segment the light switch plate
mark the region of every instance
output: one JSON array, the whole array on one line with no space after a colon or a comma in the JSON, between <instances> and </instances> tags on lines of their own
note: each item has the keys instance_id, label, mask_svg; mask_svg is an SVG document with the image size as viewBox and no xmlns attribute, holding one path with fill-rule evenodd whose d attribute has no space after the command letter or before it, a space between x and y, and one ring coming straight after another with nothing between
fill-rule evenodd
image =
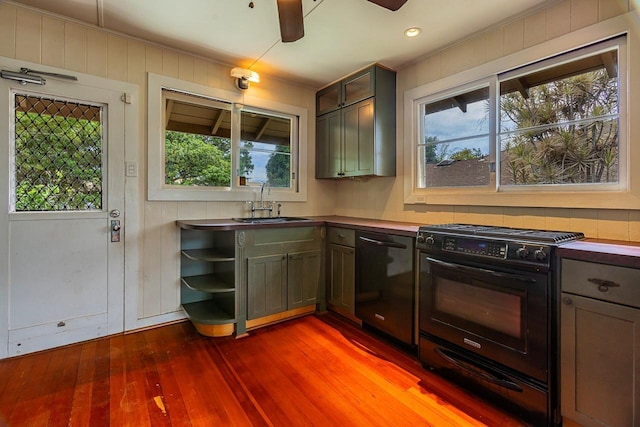
<instances>
[{"instance_id":1,"label":"light switch plate","mask_svg":"<svg viewBox=\"0 0 640 427\"><path fill-rule=\"evenodd\" d=\"M137 175L137 163L135 162L126 162L125 165L126 169L125 173L127 177L136 177Z\"/></svg>"}]
</instances>

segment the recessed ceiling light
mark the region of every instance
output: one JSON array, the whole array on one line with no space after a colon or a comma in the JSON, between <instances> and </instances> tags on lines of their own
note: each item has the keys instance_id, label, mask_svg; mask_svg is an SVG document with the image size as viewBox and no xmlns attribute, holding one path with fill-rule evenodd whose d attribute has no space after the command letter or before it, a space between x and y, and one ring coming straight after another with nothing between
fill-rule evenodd
<instances>
[{"instance_id":1,"label":"recessed ceiling light","mask_svg":"<svg viewBox=\"0 0 640 427\"><path fill-rule=\"evenodd\" d=\"M412 27L407 29L406 29L404 33L406 37L415 37L421 34L422 31L421 28L417 27Z\"/></svg>"}]
</instances>

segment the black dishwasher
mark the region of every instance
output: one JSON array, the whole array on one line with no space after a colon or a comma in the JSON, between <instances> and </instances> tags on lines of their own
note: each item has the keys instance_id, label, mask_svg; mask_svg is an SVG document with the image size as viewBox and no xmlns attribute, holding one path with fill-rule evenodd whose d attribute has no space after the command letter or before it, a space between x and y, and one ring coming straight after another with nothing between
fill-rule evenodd
<instances>
[{"instance_id":1,"label":"black dishwasher","mask_svg":"<svg viewBox=\"0 0 640 427\"><path fill-rule=\"evenodd\" d=\"M414 309L415 293L414 266L414 238L389 234L369 232L358 232L356 242L356 273L355 314L364 323L382 331L409 345L414 345Z\"/></svg>"}]
</instances>

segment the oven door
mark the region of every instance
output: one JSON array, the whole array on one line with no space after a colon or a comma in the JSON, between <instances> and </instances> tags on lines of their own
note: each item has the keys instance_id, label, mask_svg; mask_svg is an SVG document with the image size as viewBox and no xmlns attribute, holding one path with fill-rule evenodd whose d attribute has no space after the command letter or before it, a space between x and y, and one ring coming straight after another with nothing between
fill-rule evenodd
<instances>
[{"instance_id":1,"label":"oven door","mask_svg":"<svg viewBox=\"0 0 640 427\"><path fill-rule=\"evenodd\" d=\"M548 366L548 288L549 278L546 273L520 270L433 258L422 253L420 263L420 303L419 322L420 332L433 336L546 383Z\"/></svg>"}]
</instances>

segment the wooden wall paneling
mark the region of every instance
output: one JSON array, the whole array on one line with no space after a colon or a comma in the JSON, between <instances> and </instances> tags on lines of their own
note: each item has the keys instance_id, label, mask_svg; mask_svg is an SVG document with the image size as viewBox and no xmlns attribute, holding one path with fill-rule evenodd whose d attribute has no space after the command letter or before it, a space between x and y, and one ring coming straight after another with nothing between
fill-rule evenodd
<instances>
[{"instance_id":1,"label":"wooden wall paneling","mask_svg":"<svg viewBox=\"0 0 640 427\"><path fill-rule=\"evenodd\" d=\"M16 48L16 25L17 17L16 19L17 12L15 7L0 3L0 56L3 56L11 58L15 58Z\"/></svg>"},{"instance_id":2,"label":"wooden wall paneling","mask_svg":"<svg viewBox=\"0 0 640 427\"><path fill-rule=\"evenodd\" d=\"M571 17L570 21L571 25L571 32L588 26L598 22L599 9L598 6L598 0L571 0ZM611 0L603 0L607 2Z\"/></svg>"},{"instance_id":3,"label":"wooden wall paneling","mask_svg":"<svg viewBox=\"0 0 640 427\"><path fill-rule=\"evenodd\" d=\"M630 223L629 224L629 230L630 240L636 242L640 242L640 211L630 211L629 214Z\"/></svg>"},{"instance_id":4,"label":"wooden wall paneling","mask_svg":"<svg viewBox=\"0 0 640 427\"><path fill-rule=\"evenodd\" d=\"M168 49L163 49L162 54L162 73L163 75L175 78L179 78L179 54L172 50Z\"/></svg>"},{"instance_id":5,"label":"wooden wall paneling","mask_svg":"<svg viewBox=\"0 0 640 427\"><path fill-rule=\"evenodd\" d=\"M209 86L229 90L233 87L233 82L228 86L222 85L222 78L227 76L223 76L223 69L222 65L213 62L209 62L207 66L207 83Z\"/></svg>"},{"instance_id":6,"label":"wooden wall paneling","mask_svg":"<svg viewBox=\"0 0 640 427\"><path fill-rule=\"evenodd\" d=\"M545 9L524 17L524 48L529 47L544 42L546 38L546 13Z\"/></svg>"},{"instance_id":7,"label":"wooden wall paneling","mask_svg":"<svg viewBox=\"0 0 640 427\"><path fill-rule=\"evenodd\" d=\"M178 218L178 202L162 202L161 248L160 256L156 261L156 268L161 269L161 277L160 288L154 291L160 293L161 309L160 314L168 313L180 310L180 234L175 222Z\"/></svg>"},{"instance_id":8,"label":"wooden wall paneling","mask_svg":"<svg viewBox=\"0 0 640 427\"><path fill-rule=\"evenodd\" d=\"M162 283L161 269L162 259L162 234L161 230L162 226L162 207L160 203L154 202L146 202L144 206L144 240L141 252L142 257L143 279L140 288L140 294L138 300L140 304L139 309L139 317L142 318L156 315L161 313L161 296L160 287Z\"/></svg>"},{"instance_id":9,"label":"wooden wall paneling","mask_svg":"<svg viewBox=\"0 0 640 427\"><path fill-rule=\"evenodd\" d=\"M616 1L604 0L599 0L599 6L598 15L599 21L603 21L607 19L611 18L630 11L629 0L620 0Z\"/></svg>"},{"instance_id":10,"label":"wooden wall paneling","mask_svg":"<svg viewBox=\"0 0 640 427\"><path fill-rule=\"evenodd\" d=\"M570 21L571 17L571 5L569 0L565 0L549 7L546 11L546 39L550 40L571 32L571 27Z\"/></svg>"},{"instance_id":11,"label":"wooden wall paneling","mask_svg":"<svg viewBox=\"0 0 640 427\"><path fill-rule=\"evenodd\" d=\"M507 55L511 53L517 52L523 49L524 45L524 19L518 19L504 26L504 37L503 42L504 54Z\"/></svg>"},{"instance_id":12,"label":"wooden wall paneling","mask_svg":"<svg viewBox=\"0 0 640 427\"><path fill-rule=\"evenodd\" d=\"M163 50L158 47L150 45L146 45L145 48L145 62L146 72L151 72L157 74L162 74L163 70Z\"/></svg>"},{"instance_id":13,"label":"wooden wall paneling","mask_svg":"<svg viewBox=\"0 0 640 427\"><path fill-rule=\"evenodd\" d=\"M141 103L146 106L146 63L145 44L135 40L127 40L127 77L129 82L139 85L140 89L140 99L134 101L137 103ZM146 117L146 108L141 110L145 113L143 117ZM146 127L142 125L139 130L141 131ZM140 123L144 124L145 120L143 119Z\"/></svg>"},{"instance_id":14,"label":"wooden wall paneling","mask_svg":"<svg viewBox=\"0 0 640 427\"><path fill-rule=\"evenodd\" d=\"M16 53L15 58L19 60L27 61L39 64L41 61L41 15L24 9L17 9L16 24L15 47Z\"/></svg>"},{"instance_id":15,"label":"wooden wall paneling","mask_svg":"<svg viewBox=\"0 0 640 427\"><path fill-rule=\"evenodd\" d=\"M629 227L630 217L629 211L607 210L598 210L597 227L597 238L604 239L609 239L625 241L629 241L630 237L630 225Z\"/></svg>"},{"instance_id":16,"label":"wooden wall paneling","mask_svg":"<svg viewBox=\"0 0 640 427\"><path fill-rule=\"evenodd\" d=\"M88 45L87 28L82 26L71 23L65 23L65 30L64 61L65 65L64 68L76 71L83 73L87 73L88 51Z\"/></svg>"},{"instance_id":17,"label":"wooden wall paneling","mask_svg":"<svg viewBox=\"0 0 640 427\"><path fill-rule=\"evenodd\" d=\"M208 62L200 58L195 58L193 66L193 81L198 84L206 86L208 83Z\"/></svg>"},{"instance_id":18,"label":"wooden wall paneling","mask_svg":"<svg viewBox=\"0 0 640 427\"><path fill-rule=\"evenodd\" d=\"M178 78L185 81L192 82L194 81L194 57L190 55L180 53L178 56Z\"/></svg>"},{"instance_id":19,"label":"wooden wall paneling","mask_svg":"<svg viewBox=\"0 0 640 427\"><path fill-rule=\"evenodd\" d=\"M192 219L202 219L207 218L207 202L180 202L177 206L178 209L177 214L177 219L183 220ZM176 232L180 232L176 226Z\"/></svg>"},{"instance_id":20,"label":"wooden wall paneling","mask_svg":"<svg viewBox=\"0 0 640 427\"><path fill-rule=\"evenodd\" d=\"M65 46L66 42L65 31L65 25L64 21L46 16L42 16L42 53L41 58L42 64L59 68L65 68Z\"/></svg>"},{"instance_id":21,"label":"wooden wall paneling","mask_svg":"<svg viewBox=\"0 0 640 427\"><path fill-rule=\"evenodd\" d=\"M86 59L87 63L86 68L86 73L102 77L107 77L107 34L95 29L87 29L87 40Z\"/></svg>"},{"instance_id":22,"label":"wooden wall paneling","mask_svg":"<svg viewBox=\"0 0 640 427\"><path fill-rule=\"evenodd\" d=\"M109 34L107 37L107 78L123 81L127 81L127 39L115 35Z\"/></svg>"}]
</instances>

